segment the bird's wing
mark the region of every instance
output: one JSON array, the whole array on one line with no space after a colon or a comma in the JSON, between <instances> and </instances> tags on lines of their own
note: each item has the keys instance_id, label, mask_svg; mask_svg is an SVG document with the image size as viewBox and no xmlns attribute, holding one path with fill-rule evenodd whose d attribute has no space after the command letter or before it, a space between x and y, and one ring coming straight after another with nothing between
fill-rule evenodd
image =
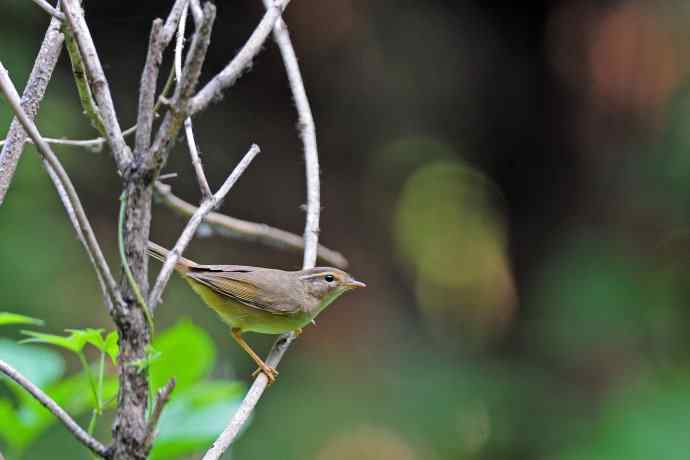
<instances>
[{"instance_id":1,"label":"bird's wing","mask_svg":"<svg viewBox=\"0 0 690 460\"><path fill-rule=\"evenodd\" d=\"M265 290L258 286L249 279L252 273L263 270L257 267L243 266L220 265L214 266L207 265L195 268L186 274L196 281L208 287L220 295L228 297L249 307L275 314L285 315L297 312L299 307L290 305L284 302L280 302L272 296L268 295Z\"/></svg>"}]
</instances>

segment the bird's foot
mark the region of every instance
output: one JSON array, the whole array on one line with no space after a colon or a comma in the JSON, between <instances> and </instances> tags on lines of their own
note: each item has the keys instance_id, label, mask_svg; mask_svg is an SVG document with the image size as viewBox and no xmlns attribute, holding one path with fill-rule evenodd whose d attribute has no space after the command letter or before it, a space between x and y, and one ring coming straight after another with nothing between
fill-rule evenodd
<instances>
[{"instance_id":1,"label":"bird's foot","mask_svg":"<svg viewBox=\"0 0 690 460\"><path fill-rule=\"evenodd\" d=\"M263 373L267 376L269 385L273 384L276 380L279 373L276 369L264 364L262 367L261 365L251 374L252 378L256 378L259 373Z\"/></svg>"}]
</instances>

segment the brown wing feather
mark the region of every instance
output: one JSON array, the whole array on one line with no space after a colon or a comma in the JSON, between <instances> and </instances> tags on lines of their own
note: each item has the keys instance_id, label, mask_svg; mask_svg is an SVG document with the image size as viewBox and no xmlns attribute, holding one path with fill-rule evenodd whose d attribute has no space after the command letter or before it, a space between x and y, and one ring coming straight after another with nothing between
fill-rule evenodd
<instances>
[{"instance_id":1,"label":"brown wing feather","mask_svg":"<svg viewBox=\"0 0 690 460\"><path fill-rule=\"evenodd\" d=\"M243 266L201 266L203 267L194 268L186 275L198 282L207 286L219 294L230 298L247 306L276 314L288 314L293 313L293 309L286 305L277 304L268 296L262 294L254 283L246 279L242 279L254 272L260 270L255 267Z\"/></svg>"}]
</instances>

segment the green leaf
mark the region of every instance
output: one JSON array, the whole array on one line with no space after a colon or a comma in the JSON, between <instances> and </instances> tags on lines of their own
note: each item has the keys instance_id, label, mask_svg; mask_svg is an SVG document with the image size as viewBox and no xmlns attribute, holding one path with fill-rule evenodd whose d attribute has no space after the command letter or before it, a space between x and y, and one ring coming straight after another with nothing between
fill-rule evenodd
<instances>
[{"instance_id":1,"label":"green leaf","mask_svg":"<svg viewBox=\"0 0 690 460\"><path fill-rule=\"evenodd\" d=\"M107 335L105 341L104 351L109 355L112 361L113 365L116 365L118 354L119 356L119 347L118 342L119 338L118 333L115 329Z\"/></svg>"},{"instance_id":2,"label":"green leaf","mask_svg":"<svg viewBox=\"0 0 690 460\"><path fill-rule=\"evenodd\" d=\"M15 394L19 402L19 407L14 408L8 400L0 399L0 434L7 443L16 452L22 451L34 439L39 436L45 426L55 422L55 417L41 405L24 389L6 377L0 375L0 381L4 381ZM19 345L11 340L0 339L0 357L33 383L43 389L59 379L64 374L64 362L60 354L54 351L40 347Z\"/></svg>"},{"instance_id":3,"label":"green leaf","mask_svg":"<svg viewBox=\"0 0 690 460\"><path fill-rule=\"evenodd\" d=\"M173 376L177 379L176 391L181 392L208 375L213 366L215 358L215 350L212 340L205 331L189 322L184 320L179 322L174 326L160 334L153 342L153 348L162 354L150 368L150 379L154 389L160 388L168 382Z\"/></svg>"},{"instance_id":4,"label":"green leaf","mask_svg":"<svg viewBox=\"0 0 690 460\"><path fill-rule=\"evenodd\" d=\"M193 386L182 393L173 393L173 398L164 410L159 423L159 433L150 456L150 460L159 460L172 459L185 455L189 455L207 448L214 441L238 406L241 401L244 391L244 385L238 382L212 381L206 381Z\"/></svg>"},{"instance_id":5,"label":"green leaf","mask_svg":"<svg viewBox=\"0 0 690 460\"><path fill-rule=\"evenodd\" d=\"M45 323L41 320L26 316L13 313L5 312L0 312L0 325L17 324L28 324L37 325L41 326Z\"/></svg>"},{"instance_id":6,"label":"green leaf","mask_svg":"<svg viewBox=\"0 0 690 460\"><path fill-rule=\"evenodd\" d=\"M39 347L19 345L13 341L6 339L0 339L0 358L9 364L37 386L42 387L48 385L57 380L64 374L64 362L62 357L54 351Z\"/></svg>"},{"instance_id":7,"label":"green leaf","mask_svg":"<svg viewBox=\"0 0 690 460\"><path fill-rule=\"evenodd\" d=\"M67 336L60 336L51 334L41 333L33 331L20 331L24 334L31 337L20 341L20 343L40 343L49 344L67 349L75 353L79 353L87 343L102 343L101 329L96 329L86 328L88 329L70 330L65 331L71 333Z\"/></svg>"}]
</instances>

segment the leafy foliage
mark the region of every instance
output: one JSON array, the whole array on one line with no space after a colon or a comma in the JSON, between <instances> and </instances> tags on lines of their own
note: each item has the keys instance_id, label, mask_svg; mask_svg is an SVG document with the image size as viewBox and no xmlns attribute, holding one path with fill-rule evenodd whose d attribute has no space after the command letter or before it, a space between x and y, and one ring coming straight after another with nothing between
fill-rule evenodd
<instances>
[{"instance_id":1,"label":"leafy foliage","mask_svg":"<svg viewBox=\"0 0 690 460\"><path fill-rule=\"evenodd\" d=\"M237 382L208 380L215 361L215 350L213 342L205 331L188 321L181 321L156 337L146 358L136 365L149 372L152 393L175 377L178 385L160 419L159 432L151 456L158 460L171 459L196 452L209 446L217 436L242 397L244 386ZM118 392L118 381L113 369L106 369L103 360L106 355L115 366L118 355L118 336L116 330L105 334L102 329L69 329L65 336L23 330L28 337L19 344L7 339L0 339L0 358L14 367L42 389L74 417L91 411L90 433L94 430L98 417L106 410L112 409ZM49 428L56 422L55 416L42 406L22 388L7 379L0 380L8 385L11 397L0 396L0 439L6 443L13 458L19 458ZM37 345L51 345L77 354L82 362L83 371L65 377L65 363L60 353ZM0 314L0 325L5 317L6 324L41 324L40 320L12 314ZM84 351L87 344L100 351L100 360L88 363Z\"/></svg>"}]
</instances>

